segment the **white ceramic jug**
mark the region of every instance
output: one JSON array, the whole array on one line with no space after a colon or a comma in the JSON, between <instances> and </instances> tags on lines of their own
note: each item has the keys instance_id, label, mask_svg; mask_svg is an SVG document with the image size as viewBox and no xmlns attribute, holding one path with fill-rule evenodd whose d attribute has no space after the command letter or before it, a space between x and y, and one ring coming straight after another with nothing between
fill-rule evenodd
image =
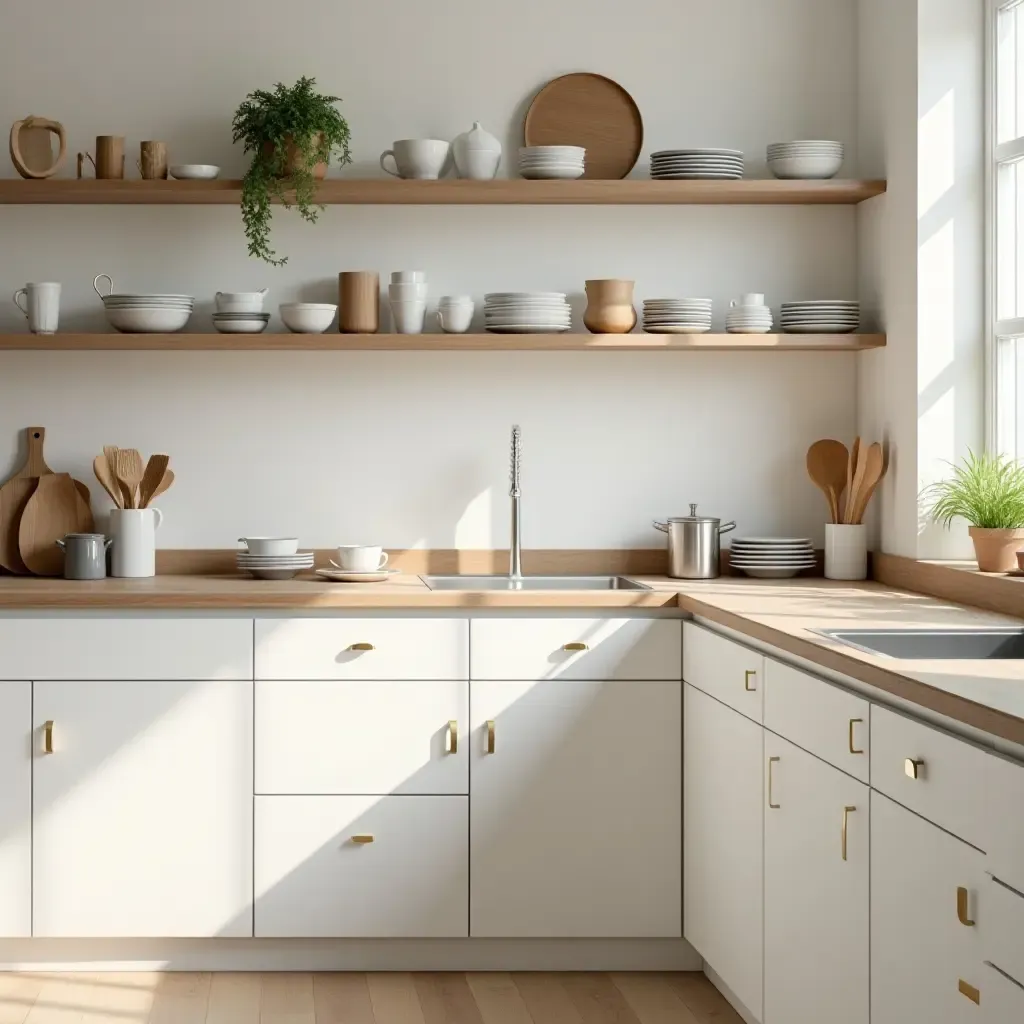
<instances>
[{"instance_id":1,"label":"white ceramic jug","mask_svg":"<svg viewBox=\"0 0 1024 1024\"><path fill-rule=\"evenodd\" d=\"M465 179L482 180L489 180L495 177L500 163L502 147L498 139L482 128L480 122L475 121L471 130L456 137L451 144L458 177Z\"/></svg>"},{"instance_id":2,"label":"white ceramic jug","mask_svg":"<svg viewBox=\"0 0 1024 1024\"><path fill-rule=\"evenodd\" d=\"M110 531L113 541L111 556L111 570L114 577L130 578L155 577L155 531L162 524L163 515L158 508L141 509L112 509L110 513Z\"/></svg>"}]
</instances>

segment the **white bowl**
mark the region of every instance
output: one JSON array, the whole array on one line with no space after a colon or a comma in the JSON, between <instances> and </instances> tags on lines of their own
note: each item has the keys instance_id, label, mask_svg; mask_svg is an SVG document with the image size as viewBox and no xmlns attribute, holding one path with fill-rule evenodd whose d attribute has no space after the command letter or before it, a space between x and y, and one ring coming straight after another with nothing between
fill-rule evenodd
<instances>
[{"instance_id":1,"label":"white bowl","mask_svg":"<svg viewBox=\"0 0 1024 1024\"><path fill-rule=\"evenodd\" d=\"M329 328L334 319L338 307L333 304L293 303L280 305L279 309L282 321L293 333L322 333Z\"/></svg>"},{"instance_id":2,"label":"white bowl","mask_svg":"<svg viewBox=\"0 0 1024 1024\"><path fill-rule=\"evenodd\" d=\"M181 164L169 166L169 173L173 178L181 180L212 180L218 177L220 170L218 165L194 164Z\"/></svg>"},{"instance_id":3,"label":"white bowl","mask_svg":"<svg viewBox=\"0 0 1024 1024\"><path fill-rule=\"evenodd\" d=\"M259 334L267 329L268 321L257 319L221 320L214 319L213 323L217 332L229 334Z\"/></svg>"},{"instance_id":4,"label":"white bowl","mask_svg":"<svg viewBox=\"0 0 1024 1024\"><path fill-rule=\"evenodd\" d=\"M191 308L186 308L138 307L136 308L107 308L106 313L109 323L117 330L124 333L173 333L183 329L191 316Z\"/></svg>"},{"instance_id":5,"label":"white bowl","mask_svg":"<svg viewBox=\"0 0 1024 1024\"><path fill-rule=\"evenodd\" d=\"M767 162L768 168L776 178L786 180L800 179L805 180L820 180L833 178L842 167L843 160L842 156L796 156L794 157L769 158Z\"/></svg>"},{"instance_id":6,"label":"white bowl","mask_svg":"<svg viewBox=\"0 0 1024 1024\"><path fill-rule=\"evenodd\" d=\"M521 174L524 179L534 180L551 179L577 179L583 176L584 169L581 165L577 167L521 168Z\"/></svg>"},{"instance_id":7,"label":"white bowl","mask_svg":"<svg viewBox=\"0 0 1024 1024\"><path fill-rule=\"evenodd\" d=\"M217 311L221 313L257 313L262 312L264 298L269 290L265 288L258 291L250 292L217 292L215 296L215 303Z\"/></svg>"},{"instance_id":8,"label":"white bowl","mask_svg":"<svg viewBox=\"0 0 1024 1024\"><path fill-rule=\"evenodd\" d=\"M298 550L298 538L292 537L270 537L261 536L257 537L240 537L238 542L246 544L250 555L292 555L296 554Z\"/></svg>"}]
</instances>

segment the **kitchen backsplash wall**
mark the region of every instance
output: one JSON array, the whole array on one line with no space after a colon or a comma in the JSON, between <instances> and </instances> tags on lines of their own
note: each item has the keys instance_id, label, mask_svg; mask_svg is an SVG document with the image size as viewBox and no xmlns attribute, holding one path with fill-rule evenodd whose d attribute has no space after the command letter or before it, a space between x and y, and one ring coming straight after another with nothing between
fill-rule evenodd
<instances>
[{"instance_id":1,"label":"kitchen backsplash wall","mask_svg":"<svg viewBox=\"0 0 1024 1024\"><path fill-rule=\"evenodd\" d=\"M852 436L856 420L856 358L824 354L237 353L37 353L0 353L0 472L14 462L19 427L45 424L50 465L83 473L104 442L171 452L178 480L165 501L164 547L230 546L241 532L298 532L308 545L373 538L391 546L488 547L507 544L507 442L513 420L524 429L524 543L531 547L658 547L650 517L683 514L690 500L751 532L792 531L822 540L823 503L802 469L806 445L817 436ZM571 69L601 70L629 88L645 118L645 148L636 175L644 175L650 150L685 145L736 146L748 153L748 173L761 174L766 143L792 137L834 137L847 142L847 175L856 173L855 0L636 1L627 7L602 0L525 0L511 8L460 0L340 5L330 0L293 0L284 27L278 6L261 2L180 0L166 7L102 0L86 5L39 0L6 13L0 44L0 126L33 112L65 123L72 155L102 133L125 134L131 163L143 138L166 139L174 160L215 162L237 178L246 164L230 143L230 115L248 90L309 74L344 99L356 164L346 174L378 176L377 155L399 137L453 137L477 119L506 142L506 174L529 96L548 79ZM119 289L188 292L200 299L192 328L205 330L215 290L269 286L270 305L296 298L334 301L338 270L423 268L433 295L533 288L568 291L578 313L586 277L633 277L639 299L659 295L711 295L720 331L729 297L764 290L775 308L785 298L856 295L856 217L852 208L557 208L331 207L315 228L278 209L273 244L292 259L280 270L247 259L238 211L231 207L2 207L0 213L0 277L10 293L30 279L63 282L62 329L102 329L102 310L90 287L95 273L111 273ZM19 312L0 303L0 332L25 329Z\"/></svg>"}]
</instances>

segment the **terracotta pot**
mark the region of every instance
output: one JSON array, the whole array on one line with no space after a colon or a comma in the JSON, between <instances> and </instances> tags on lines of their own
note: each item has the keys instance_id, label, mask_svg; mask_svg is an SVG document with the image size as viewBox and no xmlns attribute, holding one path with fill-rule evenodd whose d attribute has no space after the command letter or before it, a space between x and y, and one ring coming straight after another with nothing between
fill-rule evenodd
<instances>
[{"instance_id":1,"label":"terracotta pot","mask_svg":"<svg viewBox=\"0 0 1024 1024\"><path fill-rule=\"evenodd\" d=\"M1024 529L994 529L970 527L969 532L974 545L979 571L983 572L1002 573L1013 571L1018 567L1016 552L1024 546Z\"/></svg>"},{"instance_id":2,"label":"terracotta pot","mask_svg":"<svg viewBox=\"0 0 1024 1024\"><path fill-rule=\"evenodd\" d=\"M297 169L302 166L302 155L292 140L292 136L285 136L286 147L285 176L289 176ZM313 175L316 180L321 180L325 178L328 166L326 162L320 162L315 165L312 170ZM264 155L273 152L273 143L264 143L263 149Z\"/></svg>"},{"instance_id":3,"label":"terracotta pot","mask_svg":"<svg viewBox=\"0 0 1024 1024\"><path fill-rule=\"evenodd\" d=\"M587 305L583 318L585 325L591 333L629 333L636 325L637 315L633 305L634 281L614 279L586 280Z\"/></svg>"}]
</instances>

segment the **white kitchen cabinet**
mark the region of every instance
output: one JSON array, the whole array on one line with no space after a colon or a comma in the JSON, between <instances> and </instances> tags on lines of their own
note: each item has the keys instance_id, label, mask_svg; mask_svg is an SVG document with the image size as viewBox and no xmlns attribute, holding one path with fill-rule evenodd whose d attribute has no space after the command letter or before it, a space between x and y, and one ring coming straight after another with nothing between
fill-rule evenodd
<instances>
[{"instance_id":1,"label":"white kitchen cabinet","mask_svg":"<svg viewBox=\"0 0 1024 1024\"><path fill-rule=\"evenodd\" d=\"M683 730L684 768L684 865L683 934L756 1019L762 1019L764 790L764 730L760 725L687 683L684 687Z\"/></svg>"},{"instance_id":2,"label":"white kitchen cabinet","mask_svg":"<svg viewBox=\"0 0 1024 1024\"><path fill-rule=\"evenodd\" d=\"M548 681L471 683L471 935L475 937L676 937L680 936L681 840L681 683L664 681Z\"/></svg>"},{"instance_id":3,"label":"white kitchen cabinet","mask_svg":"<svg viewBox=\"0 0 1024 1024\"><path fill-rule=\"evenodd\" d=\"M34 683L33 906L36 937L168 937L247 936L252 935L252 683L235 681L176 682L136 681L51 681Z\"/></svg>"},{"instance_id":4,"label":"white kitchen cabinet","mask_svg":"<svg viewBox=\"0 0 1024 1024\"><path fill-rule=\"evenodd\" d=\"M0 682L0 938L18 938L31 936L31 720L31 683L23 681Z\"/></svg>"},{"instance_id":5,"label":"white kitchen cabinet","mask_svg":"<svg viewBox=\"0 0 1024 1024\"><path fill-rule=\"evenodd\" d=\"M830 1024L869 1024L869 787L772 733L766 732L764 753L770 772L772 805L765 810L764 859L764 1024L793 1024L826 1021Z\"/></svg>"},{"instance_id":6,"label":"white kitchen cabinet","mask_svg":"<svg viewBox=\"0 0 1024 1024\"><path fill-rule=\"evenodd\" d=\"M979 909L978 894L983 883L985 858L979 851L880 794L871 794L871 1024L955 1024L981 1020L979 1008L961 990L961 982L970 989L982 989L984 982L982 934L985 924ZM958 888L966 889L965 919L975 925L960 923L958 911Z\"/></svg>"},{"instance_id":7,"label":"white kitchen cabinet","mask_svg":"<svg viewBox=\"0 0 1024 1024\"><path fill-rule=\"evenodd\" d=\"M1020 1024L1024 1019L1024 986L995 967L986 965L982 978L982 984L979 990L982 1024Z\"/></svg>"},{"instance_id":8,"label":"white kitchen cabinet","mask_svg":"<svg viewBox=\"0 0 1024 1024\"><path fill-rule=\"evenodd\" d=\"M687 682L757 722L762 724L764 712L764 675L765 659L762 654L704 627L691 622L685 622L683 633L683 679Z\"/></svg>"}]
</instances>

